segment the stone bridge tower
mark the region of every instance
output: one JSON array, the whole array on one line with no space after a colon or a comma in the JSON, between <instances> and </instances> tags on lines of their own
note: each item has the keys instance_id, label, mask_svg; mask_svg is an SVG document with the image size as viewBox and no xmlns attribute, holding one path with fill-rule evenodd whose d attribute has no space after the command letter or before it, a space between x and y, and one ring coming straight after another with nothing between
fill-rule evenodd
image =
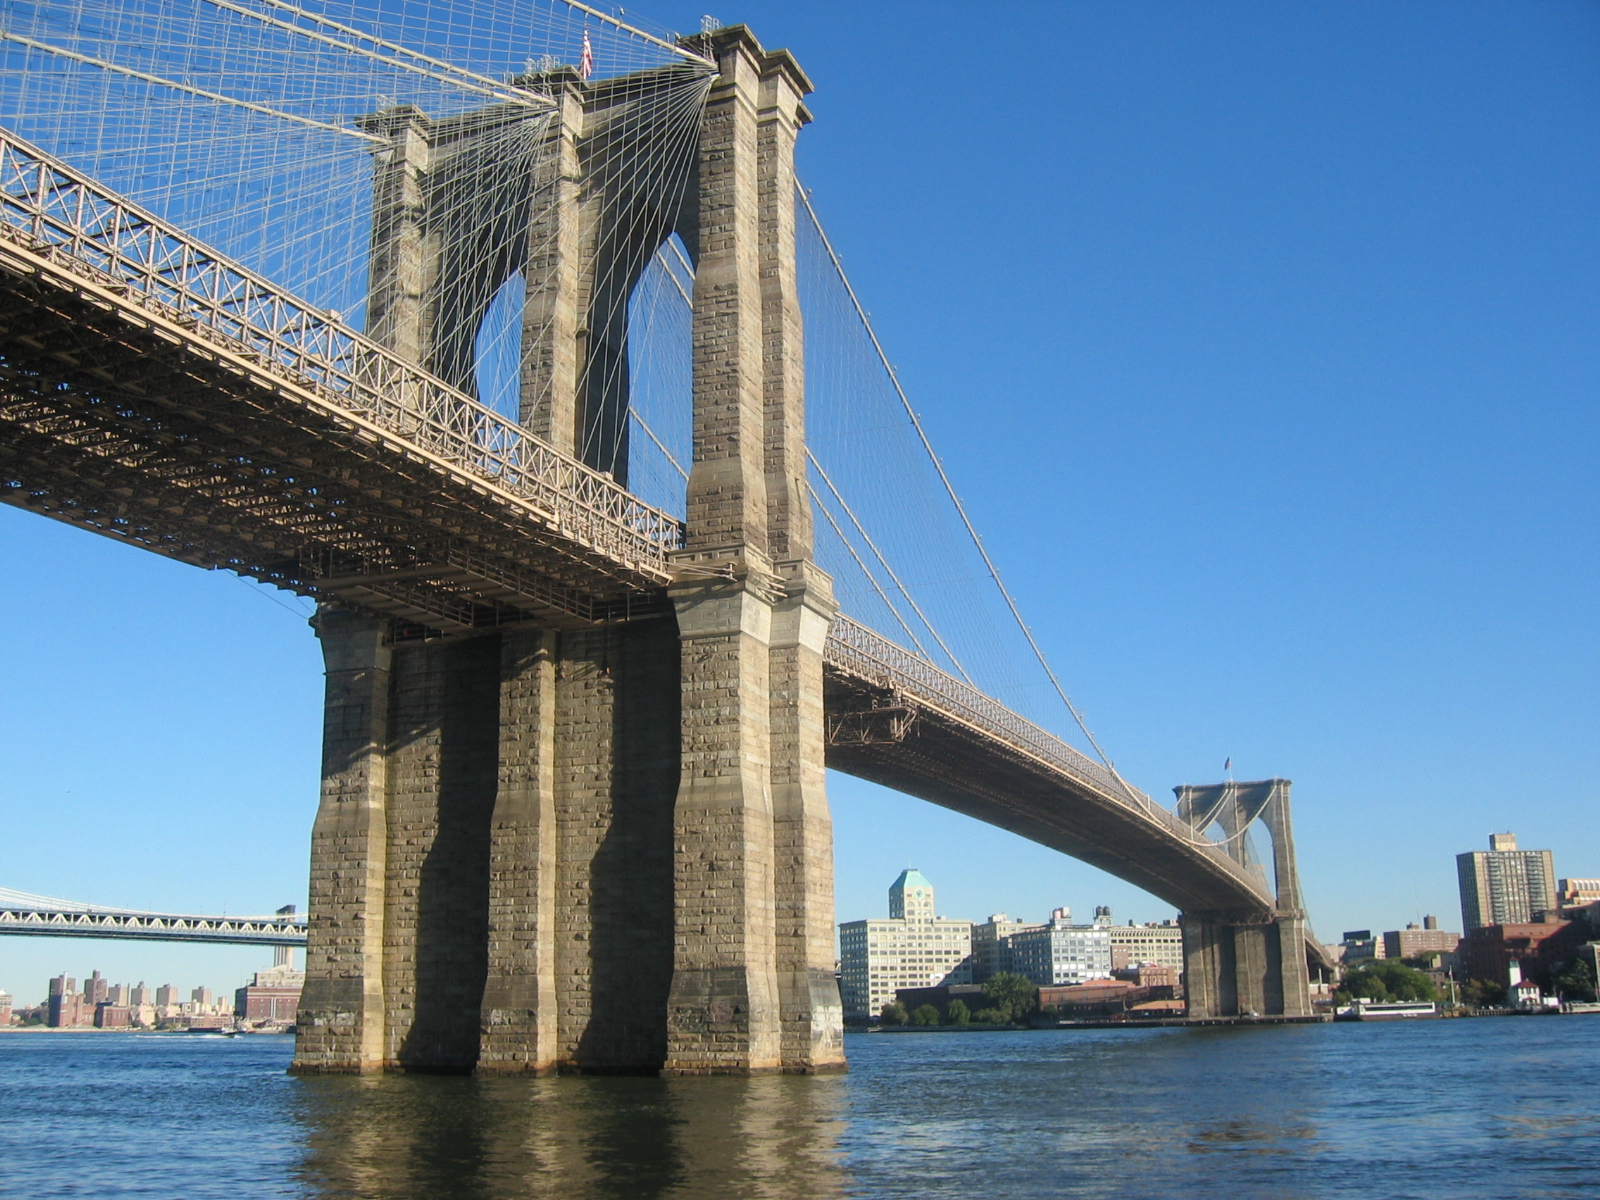
<instances>
[{"instance_id":1,"label":"stone bridge tower","mask_svg":"<svg viewBox=\"0 0 1600 1200\"><path fill-rule=\"evenodd\" d=\"M1275 779L1257 782L1176 787L1179 816L1201 835L1214 824L1222 829L1225 850L1239 865L1259 871L1263 865L1253 862L1245 832L1259 819L1270 834L1273 856L1273 884L1277 906L1269 913L1184 911L1182 918L1188 1015L1192 1017L1307 1016L1311 1014L1306 943L1306 919L1299 888L1291 817L1289 780Z\"/></svg>"},{"instance_id":2,"label":"stone bridge tower","mask_svg":"<svg viewBox=\"0 0 1600 1200\"><path fill-rule=\"evenodd\" d=\"M627 297L662 240L677 233L693 259L693 439L685 547L674 558L675 581L654 617L619 623L519 626L461 639L405 640L387 620L326 607L317 622L327 667L323 784L312 849L311 929L295 1071L578 1071L700 1073L842 1070L841 1006L834 978L831 825L824 791L823 646L835 610L829 578L815 567L805 478L802 341L795 268L794 147L811 84L787 51L766 52L743 26L696 39L718 68L671 67L589 85L570 72L543 76L552 109L495 108L437 122L414 110L391 110L366 119L390 144L377 156L369 330L380 340L470 391L473 340L490 300L513 271L524 273L522 421L552 444L626 480ZM665 97L694 99L689 137L674 137L655 120Z\"/></svg>"}]
</instances>

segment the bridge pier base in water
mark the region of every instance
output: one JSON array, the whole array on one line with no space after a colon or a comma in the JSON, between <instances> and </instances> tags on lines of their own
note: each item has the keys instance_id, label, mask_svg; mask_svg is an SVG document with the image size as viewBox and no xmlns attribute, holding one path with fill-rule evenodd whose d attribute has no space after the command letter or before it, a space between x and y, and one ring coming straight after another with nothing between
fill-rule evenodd
<instances>
[{"instance_id":1,"label":"bridge pier base in water","mask_svg":"<svg viewBox=\"0 0 1600 1200\"><path fill-rule=\"evenodd\" d=\"M1206 1018L1240 1016L1306 1016L1311 1014L1303 918L1287 917L1265 920L1214 914L1185 914L1182 920L1188 1016Z\"/></svg>"}]
</instances>

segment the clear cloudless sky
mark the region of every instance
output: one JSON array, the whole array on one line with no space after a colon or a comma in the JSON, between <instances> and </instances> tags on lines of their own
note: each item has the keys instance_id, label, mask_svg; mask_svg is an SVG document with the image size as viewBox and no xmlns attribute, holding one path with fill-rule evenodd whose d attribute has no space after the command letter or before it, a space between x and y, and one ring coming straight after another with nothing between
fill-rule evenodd
<instances>
[{"instance_id":1,"label":"clear cloudless sky","mask_svg":"<svg viewBox=\"0 0 1600 1200\"><path fill-rule=\"evenodd\" d=\"M1318 933L1397 927L1430 912L1459 927L1453 856L1502 829L1555 852L1558 875L1600 875L1596 518L1600 372L1600 7L1593 3L1315 3L789 4L753 2L715 13L795 52L818 86L801 151L805 179L951 472L1052 659L1120 767L1147 791L1218 779L1228 756L1238 778L1291 777L1306 898ZM0 603L9 621L0 730L0 886L121 906L256 913L305 898L308 836L316 795L322 667L301 600L180 565L13 509L0 509ZM841 920L886 913L885 888L909 864L931 877L946 915L1044 917L1051 905L1112 903L1118 919L1172 916L1156 899L1062 856L930 805L832 776ZM0 986L32 1003L55 971L231 988L271 957L263 950L0 938ZM663 2L649 17L694 29L701 11Z\"/></svg>"}]
</instances>

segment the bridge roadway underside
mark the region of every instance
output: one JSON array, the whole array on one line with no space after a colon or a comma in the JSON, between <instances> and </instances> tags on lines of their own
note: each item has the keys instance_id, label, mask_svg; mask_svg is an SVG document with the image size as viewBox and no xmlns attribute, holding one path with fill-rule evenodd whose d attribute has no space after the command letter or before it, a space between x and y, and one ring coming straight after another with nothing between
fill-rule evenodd
<instances>
[{"instance_id":1,"label":"bridge roadway underside","mask_svg":"<svg viewBox=\"0 0 1600 1200\"><path fill-rule=\"evenodd\" d=\"M561 629L663 610L665 576L634 568L575 536L554 513L547 513L381 429L346 413L302 378L156 313L7 241L0 253L0 500L200 566L227 569L351 608L450 633L528 622Z\"/></svg>"},{"instance_id":2,"label":"bridge roadway underside","mask_svg":"<svg viewBox=\"0 0 1600 1200\"><path fill-rule=\"evenodd\" d=\"M1125 805L1112 801L1031 757L934 708L922 707L903 741L828 745L827 766L1003 828L1099 868L1154 894L1184 912L1223 911L1266 920L1271 916L1262 893L1237 875L1219 868L1217 856L1178 838ZM872 689L831 666L826 673L826 702L830 714L871 708Z\"/></svg>"}]
</instances>

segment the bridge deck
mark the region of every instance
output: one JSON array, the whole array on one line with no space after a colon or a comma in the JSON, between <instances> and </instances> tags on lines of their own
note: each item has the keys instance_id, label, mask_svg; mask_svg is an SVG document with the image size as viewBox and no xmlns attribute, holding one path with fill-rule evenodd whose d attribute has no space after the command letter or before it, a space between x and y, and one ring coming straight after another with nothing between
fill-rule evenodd
<instances>
[{"instance_id":1,"label":"bridge deck","mask_svg":"<svg viewBox=\"0 0 1600 1200\"><path fill-rule=\"evenodd\" d=\"M1104 869L1187 911L1229 911L1266 917L1275 903L1263 876L1246 869L1167 810L1121 784L1108 770L974 689L854 622L841 617L835 624L826 652L827 703L830 714L869 712L878 704L905 704L917 714L899 740L834 739L828 750L828 765L996 825Z\"/></svg>"}]
</instances>

